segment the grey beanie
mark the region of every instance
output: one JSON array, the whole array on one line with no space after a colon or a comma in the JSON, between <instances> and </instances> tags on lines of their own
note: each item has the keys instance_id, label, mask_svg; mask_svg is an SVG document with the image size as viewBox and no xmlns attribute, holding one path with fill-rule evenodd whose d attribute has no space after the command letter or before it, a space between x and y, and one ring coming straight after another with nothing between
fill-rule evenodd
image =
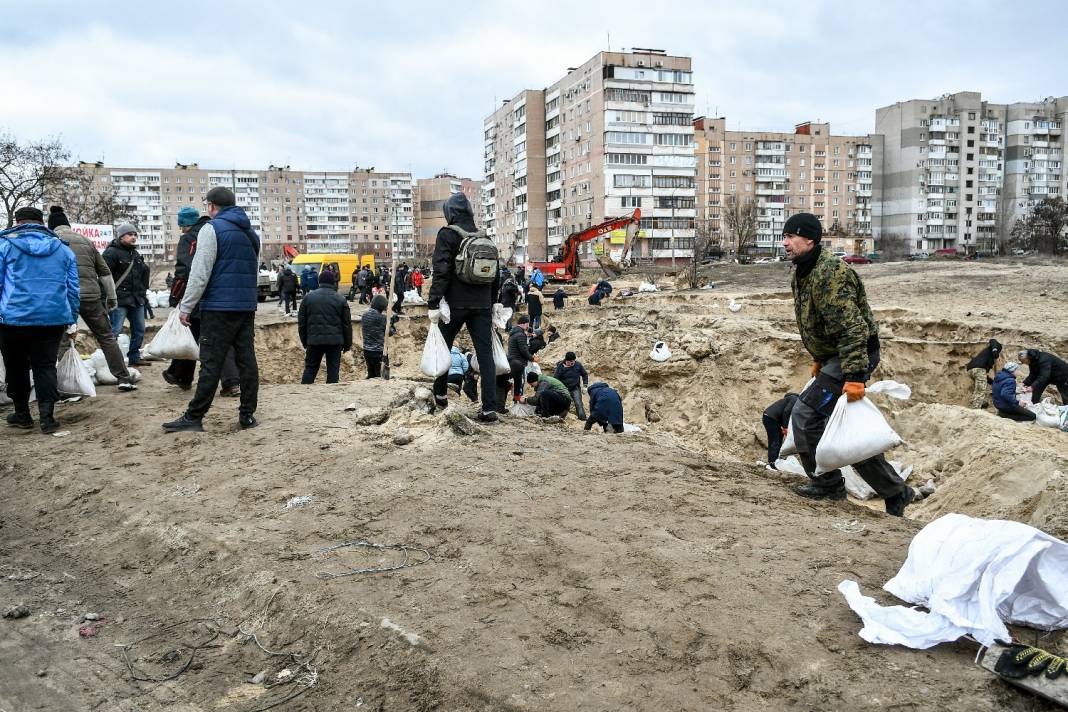
<instances>
[{"instance_id":1,"label":"grey beanie","mask_svg":"<svg viewBox=\"0 0 1068 712\"><path fill-rule=\"evenodd\" d=\"M137 233L138 229L133 224L125 223L118 226L116 230L116 237L121 238L126 235L132 233Z\"/></svg>"},{"instance_id":2,"label":"grey beanie","mask_svg":"<svg viewBox=\"0 0 1068 712\"><path fill-rule=\"evenodd\" d=\"M1018 363L1014 361L1009 361L1005 363L1003 369L1008 372L1012 373L1016 371L1019 367Z\"/></svg>"}]
</instances>

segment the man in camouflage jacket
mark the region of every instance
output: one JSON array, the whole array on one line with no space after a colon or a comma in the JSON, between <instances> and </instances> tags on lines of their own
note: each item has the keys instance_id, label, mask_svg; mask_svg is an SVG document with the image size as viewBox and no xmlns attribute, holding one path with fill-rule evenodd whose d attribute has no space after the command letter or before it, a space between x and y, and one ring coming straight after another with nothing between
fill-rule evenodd
<instances>
[{"instance_id":1,"label":"man in camouflage jacket","mask_svg":"<svg viewBox=\"0 0 1068 712\"><path fill-rule=\"evenodd\" d=\"M807 213L799 213L789 218L784 227L784 248L796 268L792 283L797 323L803 344L813 358L812 373L814 380L801 394L791 414L791 425L800 460L811 481L797 490L800 495L815 499L843 500L847 495L840 469L816 475L815 452L838 397L844 393L850 402L863 398L866 382L881 360L878 330L859 277L850 266L821 248L822 227L817 217ZM888 513L901 516L914 494L881 454L853 465L854 470L883 498Z\"/></svg>"}]
</instances>

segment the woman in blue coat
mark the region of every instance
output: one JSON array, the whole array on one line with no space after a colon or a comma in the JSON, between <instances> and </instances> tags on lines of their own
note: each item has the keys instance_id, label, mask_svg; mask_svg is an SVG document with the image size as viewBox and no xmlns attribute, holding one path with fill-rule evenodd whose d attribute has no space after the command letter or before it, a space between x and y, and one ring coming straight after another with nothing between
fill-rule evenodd
<instances>
[{"instance_id":1,"label":"woman in blue coat","mask_svg":"<svg viewBox=\"0 0 1068 712\"><path fill-rule=\"evenodd\" d=\"M587 390L590 398L590 414L585 424L585 430L591 430L594 423L600 424L606 433L611 428L614 433L623 433L623 408L620 394L603 382L597 382L590 385Z\"/></svg>"},{"instance_id":2,"label":"woman in blue coat","mask_svg":"<svg viewBox=\"0 0 1068 712\"><path fill-rule=\"evenodd\" d=\"M992 401L998 412L998 416L1020 422L1027 422L1036 420L1036 414L1018 404L1016 392L1017 384L1015 373L1019 367L1018 362L1010 361L997 373L994 379L992 389Z\"/></svg>"}]
</instances>

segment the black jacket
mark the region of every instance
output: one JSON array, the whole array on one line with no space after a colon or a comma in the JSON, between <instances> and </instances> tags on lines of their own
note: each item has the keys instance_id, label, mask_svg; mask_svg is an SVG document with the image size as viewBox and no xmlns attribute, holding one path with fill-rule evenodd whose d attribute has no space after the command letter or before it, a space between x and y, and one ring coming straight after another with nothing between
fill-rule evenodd
<instances>
[{"instance_id":1,"label":"black jacket","mask_svg":"<svg viewBox=\"0 0 1068 712\"><path fill-rule=\"evenodd\" d=\"M433 279L427 301L429 309L437 309L443 297L451 307L471 309L490 309L501 289L499 269L494 283L478 285L468 284L454 277L455 259L460 248L461 238L457 232L444 226L439 230L432 259ZM470 204L463 193L454 193L447 199L443 208L447 225L454 225L468 232L474 232L476 228Z\"/></svg>"},{"instance_id":2,"label":"black jacket","mask_svg":"<svg viewBox=\"0 0 1068 712\"><path fill-rule=\"evenodd\" d=\"M563 360L556 365L554 376L571 390L578 388L582 385L588 385L589 375L580 361L576 361L572 366L568 367Z\"/></svg>"},{"instance_id":3,"label":"black jacket","mask_svg":"<svg viewBox=\"0 0 1068 712\"><path fill-rule=\"evenodd\" d=\"M361 329L363 341L363 350L377 352L383 352L386 327L386 318L383 313L374 308L370 308L361 316Z\"/></svg>"},{"instance_id":4,"label":"black jacket","mask_svg":"<svg viewBox=\"0 0 1068 712\"><path fill-rule=\"evenodd\" d=\"M313 346L341 346L344 351L348 351L352 344L352 327L350 310L346 299L336 291L336 287L329 285L320 287L310 293L301 301L298 313L298 329L301 342L304 347Z\"/></svg>"},{"instance_id":5,"label":"black jacket","mask_svg":"<svg viewBox=\"0 0 1068 712\"><path fill-rule=\"evenodd\" d=\"M1001 343L994 339L990 339L987 347L986 347L967 364L965 368L969 370L976 368L980 368L986 371L992 369L1003 348Z\"/></svg>"},{"instance_id":6,"label":"black jacket","mask_svg":"<svg viewBox=\"0 0 1068 712\"><path fill-rule=\"evenodd\" d=\"M512 328L509 334L507 353L508 361L525 364L532 359L528 344L528 336L521 326L517 325Z\"/></svg>"},{"instance_id":7,"label":"black jacket","mask_svg":"<svg viewBox=\"0 0 1068 712\"><path fill-rule=\"evenodd\" d=\"M508 280L502 285L500 292L500 297L498 301L505 307L514 309L518 300L519 289L513 280Z\"/></svg>"},{"instance_id":8,"label":"black jacket","mask_svg":"<svg viewBox=\"0 0 1068 712\"><path fill-rule=\"evenodd\" d=\"M566 292L561 288L556 291L553 295L553 300L554 308L558 310L564 309L565 305L565 300L567 297Z\"/></svg>"},{"instance_id":9,"label":"black jacket","mask_svg":"<svg viewBox=\"0 0 1068 712\"><path fill-rule=\"evenodd\" d=\"M195 254L198 234L202 227L212 219L207 215L201 217L180 237L176 250L176 263L169 301L171 307L176 307L184 296L193 259Z\"/></svg>"},{"instance_id":10,"label":"black jacket","mask_svg":"<svg viewBox=\"0 0 1068 712\"><path fill-rule=\"evenodd\" d=\"M280 292L285 293L295 293L298 285L298 279L296 274L287 266L279 279L278 287Z\"/></svg>"},{"instance_id":11,"label":"black jacket","mask_svg":"<svg viewBox=\"0 0 1068 712\"><path fill-rule=\"evenodd\" d=\"M146 293L149 286L150 269L136 248L122 245L119 238L115 238L105 250L103 256L111 272L116 284L117 301L120 307L134 307L143 305L147 302ZM132 265L128 275L123 279L124 275Z\"/></svg>"},{"instance_id":12,"label":"black jacket","mask_svg":"<svg viewBox=\"0 0 1068 712\"><path fill-rule=\"evenodd\" d=\"M1029 374L1023 385L1032 387L1032 403L1039 403L1044 390L1050 383L1059 385L1068 384L1068 363L1052 354L1034 349L1027 350Z\"/></svg>"}]
</instances>

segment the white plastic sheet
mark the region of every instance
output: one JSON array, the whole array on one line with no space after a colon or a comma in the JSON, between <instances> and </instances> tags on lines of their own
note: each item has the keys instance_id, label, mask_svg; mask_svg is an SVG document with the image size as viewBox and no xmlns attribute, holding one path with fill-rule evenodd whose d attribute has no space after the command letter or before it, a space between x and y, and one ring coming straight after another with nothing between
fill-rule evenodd
<instances>
[{"instance_id":1,"label":"white plastic sheet","mask_svg":"<svg viewBox=\"0 0 1068 712\"><path fill-rule=\"evenodd\" d=\"M89 371L84 368L82 360L75 348L71 345L59 359L57 365L57 386L60 393L65 395L95 397L96 391Z\"/></svg>"},{"instance_id":2,"label":"white plastic sheet","mask_svg":"<svg viewBox=\"0 0 1068 712\"><path fill-rule=\"evenodd\" d=\"M436 324L431 324L423 350L420 365L421 371L429 377L436 378L447 373L451 364L451 353L443 335Z\"/></svg>"},{"instance_id":3,"label":"white plastic sheet","mask_svg":"<svg viewBox=\"0 0 1068 712\"><path fill-rule=\"evenodd\" d=\"M657 341L650 353L650 358L654 360L654 361L663 362L669 359L672 353L664 341Z\"/></svg>"},{"instance_id":4,"label":"white plastic sheet","mask_svg":"<svg viewBox=\"0 0 1068 712\"><path fill-rule=\"evenodd\" d=\"M174 309L148 346L148 352L157 357L163 359L197 360L199 356L199 347L189 327L182 324L179 319L180 309Z\"/></svg>"},{"instance_id":5,"label":"white plastic sheet","mask_svg":"<svg viewBox=\"0 0 1068 712\"><path fill-rule=\"evenodd\" d=\"M985 645L1011 640L1005 623L1031 626L1043 630L1068 629L1068 544L1025 524L1010 521L978 519L959 514L948 514L928 524L913 538L906 561L897 575L884 585L884 589L906 602L927 607L928 613L900 606L883 607L861 594L856 581L844 580L837 587L864 623L860 636L871 643L898 644L921 649L969 635Z\"/></svg>"},{"instance_id":6,"label":"white plastic sheet","mask_svg":"<svg viewBox=\"0 0 1068 712\"><path fill-rule=\"evenodd\" d=\"M518 402L514 402L510 409L511 415L519 417L530 417L535 415L535 406Z\"/></svg>"}]
</instances>

